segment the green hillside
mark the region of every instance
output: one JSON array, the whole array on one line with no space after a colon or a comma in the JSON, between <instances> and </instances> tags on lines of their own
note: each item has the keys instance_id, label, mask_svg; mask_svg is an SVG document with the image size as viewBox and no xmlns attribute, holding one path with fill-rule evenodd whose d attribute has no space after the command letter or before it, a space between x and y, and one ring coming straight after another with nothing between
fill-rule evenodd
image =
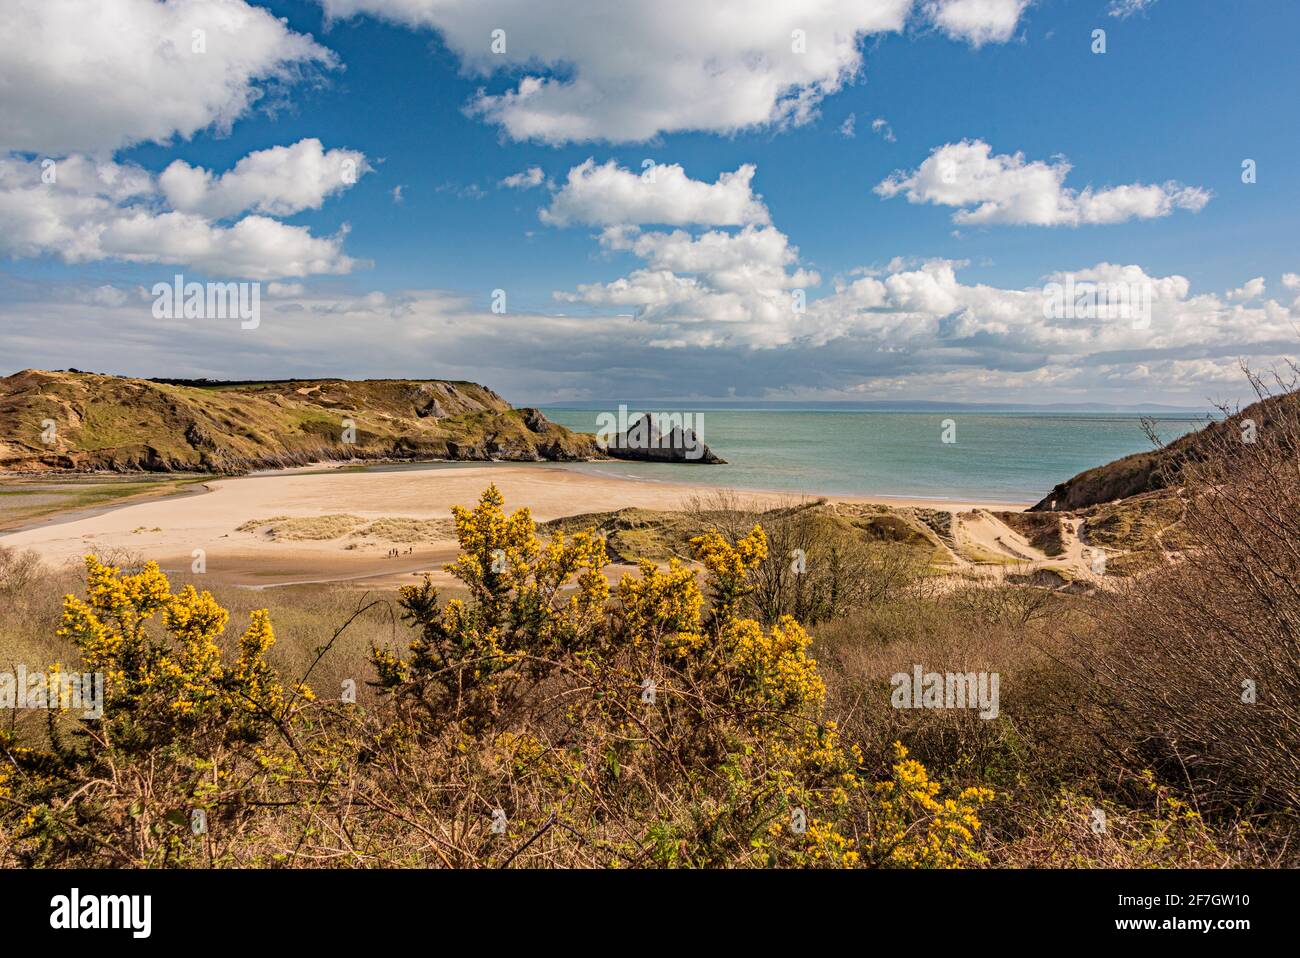
<instances>
[{"instance_id":1,"label":"green hillside","mask_svg":"<svg viewBox=\"0 0 1300 958\"><path fill-rule=\"evenodd\" d=\"M194 472L224 474L329 461L392 459L407 460L575 460L600 455L593 436L573 433L533 409L516 409L489 388L469 382L430 380L300 380L272 383L186 385L89 373L25 370L0 380L0 471Z\"/></svg>"}]
</instances>

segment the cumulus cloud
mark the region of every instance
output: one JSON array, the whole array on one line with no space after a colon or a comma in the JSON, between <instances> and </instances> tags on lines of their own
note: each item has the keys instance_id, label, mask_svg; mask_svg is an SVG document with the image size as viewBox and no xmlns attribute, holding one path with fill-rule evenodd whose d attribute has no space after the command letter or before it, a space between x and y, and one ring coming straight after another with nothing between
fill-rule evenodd
<instances>
[{"instance_id":1,"label":"cumulus cloud","mask_svg":"<svg viewBox=\"0 0 1300 958\"><path fill-rule=\"evenodd\" d=\"M572 292L557 292L557 301L595 306L636 308L638 320L652 324L664 333L650 341L658 347L708 346L727 344L770 345L791 341L790 328L797 323L796 296L821 282L818 273L798 267L798 251L783 233L771 226L749 226L734 233L714 229L695 236L681 230L670 232L642 232L635 227L606 229L600 240L606 250L628 252L644 261L644 267L609 283L584 284Z\"/></svg>"},{"instance_id":2,"label":"cumulus cloud","mask_svg":"<svg viewBox=\"0 0 1300 958\"><path fill-rule=\"evenodd\" d=\"M679 165L650 166L639 175L610 163L597 167L592 159L570 170L567 181L541 215L543 221L560 226L576 223L605 226L599 242L608 253L628 253L644 262L641 267L611 282L580 285L576 290L556 292L556 300L596 308L635 308L638 321L662 332L648 341L655 348L701 347L738 344L773 345L788 342L807 288L820 284L819 274L799 266L799 254L786 235L772 226L766 207L750 188L755 169L751 164L722 175L713 183L690 179ZM642 230L644 224L712 226L703 232Z\"/></svg>"},{"instance_id":3,"label":"cumulus cloud","mask_svg":"<svg viewBox=\"0 0 1300 958\"><path fill-rule=\"evenodd\" d=\"M1248 281L1240 287L1228 292L1227 297L1231 301L1246 302L1255 299L1263 295L1266 289L1265 277L1257 277Z\"/></svg>"},{"instance_id":4,"label":"cumulus cloud","mask_svg":"<svg viewBox=\"0 0 1300 958\"><path fill-rule=\"evenodd\" d=\"M929 203L961 208L952 216L955 223L967 225L1009 224L1051 226L1118 223L1133 219L1147 219L1168 216L1175 208L1199 212L1210 199L1210 192L1171 181L1160 185L1131 184L1097 189L1086 187L1080 191L1063 185L1072 167L1062 156L1050 162L1026 161L1023 153L993 155L989 144L979 140L966 140L937 147L914 171L897 171L874 188L877 194L888 199L903 193L911 203Z\"/></svg>"},{"instance_id":5,"label":"cumulus cloud","mask_svg":"<svg viewBox=\"0 0 1300 958\"><path fill-rule=\"evenodd\" d=\"M502 73L516 84L502 93L479 92L470 109L515 139L559 143L596 140L639 143L661 134L685 131L733 132L761 126L803 123L815 115L818 104L854 78L861 70L863 37L902 31L914 9L913 0L725 0L702 6L694 0L609 0L593 6L588 0L555 0L546 4L501 0L318 0L331 18L368 14L412 27L438 30L469 72L485 77ZM977 44L1009 38L1024 4L1023 0L940 0L918 9L951 35Z\"/></svg>"},{"instance_id":6,"label":"cumulus cloud","mask_svg":"<svg viewBox=\"0 0 1300 958\"><path fill-rule=\"evenodd\" d=\"M342 236L314 237L306 227L291 226L263 216L249 215L225 229L191 214L172 212L155 215L135 210L107 222L100 231L99 242L103 257L131 262L190 264L213 275L267 279L275 277L351 272L356 262L342 252Z\"/></svg>"},{"instance_id":7,"label":"cumulus cloud","mask_svg":"<svg viewBox=\"0 0 1300 958\"><path fill-rule=\"evenodd\" d=\"M1102 264L1072 273L1075 282L1150 283L1151 321L1145 328L1107 316L1044 318L1044 286L1068 277L1060 272L1024 288L964 282L958 265L937 259L839 283L800 313L753 331L743 314L749 306L741 289L712 289L710 276L656 268L663 265L727 266L729 254L687 249L681 239L645 240L646 270L661 286L661 303L646 304L651 284L628 277L626 302L609 297L583 314L491 313L485 303L437 290L341 293L304 284L280 287L264 301L259 329L242 331L235 322L153 319L146 296L99 294L91 284L78 297L25 288L26 299L0 295L9 366L74 366L132 373L239 377L301 375L422 375L483 380L518 401L625 395L852 399L941 397L954 400L1196 402L1250 392L1236 364L1243 357L1262 369L1293 356L1299 309L1267 300L1244 305L1194 291L1187 277L1150 275L1136 265ZM779 243L752 238L768 262L784 259ZM636 232L609 240L634 243L650 234ZM368 343L363 355L354 350L358 335Z\"/></svg>"},{"instance_id":8,"label":"cumulus cloud","mask_svg":"<svg viewBox=\"0 0 1300 958\"><path fill-rule=\"evenodd\" d=\"M544 222L557 226L579 224L603 226L638 224L688 225L743 225L768 223L769 214L760 197L752 193L751 182L756 168L748 163L731 172L722 172L714 183L691 179L679 164L649 164L639 174L620 167L612 160L598 166L592 158L568 171L567 179L540 215Z\"/></svg>"},{"instance_id":9,"label":"cumulus cloud","mask_svg":"<svg viewBox=\"0 0 1300 958\"><path fill-rule=\"evenodd\" d=\"M219 225L203 213L160 208L163 196L153 176L139 167L75 155L56 161L27 161L13 156L0 158L0 254L16 257L55 256L71 264L108 260L138 263L186 264L212 274L262 279L323 273L347 273L357 264L342 251L343 236L315 237L306 227L291 226L260 214L247 216L228 226Z\"/></svg>"},{"instance_id":10,"label":"cumulus cloud","mask_svg":"<svg viewBox=\"0 0 1300 958\"><path fill-rule=\"evenodd\" d=\"M820 281L816 274L800 269L786 275L784 268L798 264L798 251L783 233L771 226L758 227L748 226L735 234L713 229L695 237L681 229L671 232L641 232L634 228L610 228L601 235L601 243L606 249L627 251L646 261L651 269L709 275L715 285L729 290L769 285L780 289L816 285Z\"/></svg>"},{"instance_id":11,"label":"cumulus cloud","mask_svg":"<svg viewBox=\"0 0 1300 958\"><path fill-rule=\"evenodd\" d=\"M728 174L714 184L690 180L679 170L656 186L613 164L597 167L590 161L576 168L542 219L562 226L573 222L604 226L598 242L608 254L629 254L641 261L624 276L555 293L557 301L598 310L631 311L632 318L655 331L646 344L659 349L763 350L820 349L832 344L870 344L884 356L921 350L931 357L946 352L972 362L1042 364L1045 356L1159 348L1192 349L1213 341L1224 347L1289 332L1290 311L1271 301L1247 310L1239 304L1258 301L1264 292L1262 278L1222 297L1190 295L1190 281L1181 276L1152 277L1134 265L1102 264L1070 274L1045 277L1041 286L1009 290L962 283L957 275L967 264L950 260L892 261L885 270L855 270L853 282L838 281L830 293L818 296L821 276L801 261L798 250L771 222L764 205L750 192L751 166L735 172L724 204L716 194ZM1066 282L1141 295L1147 321L1143 327L1081 310L1053 316L1045 309L1046 289ZM1060 206L1073 204L1080 221L1098 221L1096 196L1070 193L1060 185L1066 169L1049 169L1055 213L1042 222L1061 222ZM645 223L680 223L689 228L666 230L642 229ZM998 196L1012 211L1019 211L1013 187ZM610 187L584 191L599 175L609 177ZM917 186L927 183L928 170L917 175Z\"/></svg>"},{"instance_id":12,"label":"cumulus cloud","mask_svg":"<svg viewBox=\"0 0 1300 958\"><path fill-rule=\"evenodd\" d=\"M938 28L952 38L966 41L977 47L990 42L1005 42L1014 35L1021 15L1029 4L1031 0L929 0L926 5L928 15Z\"/></svg>"},{"instance_id":13,"label":"cumulus cloud","mask_svg":"<svg viewBox=\"0 0 1300 958\"><path fill-rule=\"evenodd\" d=\"M200 214L211 219L222 219L247 211L285 217L307 209L319 209L327 197L347 189L371 168L362 152L343 149L325 151L319 139L310 138L289 146L279 146L251 153L239 160L233 169L219 176L176 159L159 177L159 187L173 210Z\"/></svg>"},{"instance_id":14,"label":"cumulus cloud","mask_svg":"<svg viewBox=\"0 0 1300 958\"><path fill-rule=\"evenodd\" d=\"M643 265L617 279L556 294L560 302L633 310L633 318L650 323L658 332L649 342L657 348L818 349L834 345L837 363L842 350L868 349L878 356L914 356L916 371L948 361L1002 368L1039 367L1051 362L1122 353L1170 358L1181 352L1215 350L1230 352L1292 340L1297 312L1263 297L1263 279L1252 280L1223 297L1193 294L1186 276L1150 276L1138 266L1101 263L1089 268L1044 276L1042 284L1020 289L963 283L958 276L963 263L936 259L918 264L894 261L886 271L870 271L814 299L820 276L799 264L798 251L775 226L751 227L735 232L643 232L635 228L610 228L600 236L603 248L637 255ZM1049 308L1067 282L1071 289L1095 291L1093 309L1082 297L1068 309ZM1113 295L1130 296L1131 313L1105 308Z\"/></svg>"},{"instance_id":15,"label":"cumulus cloud","mask_svg":"<svg viewBox=\"0 0 1300 958\"><path fill-rule=\"evenodd\" d=\"M107 153L142 141L165 142L178 135L186 138L208 127L226 129L262 96L265 84L291 81L306 68L331 68L337 64L334 55L307 36L293 32L268 11L240 0L180 0L164 3L153 0L6 0L0 47L0 151L30 151L56 155L75 152Z\"/></svg>"},{"instance_id":16,"label":"cumulus cloud","mask_svg":"<svg viewBox=\"0 0 1300 958\"><path fill-rule=\"evenodd\" d=\"M514 189L530 189L541 185L545 179L544 171L539 167L533 166L508 176L499 181L501 186Z\"/></svg>"}]
</instances>

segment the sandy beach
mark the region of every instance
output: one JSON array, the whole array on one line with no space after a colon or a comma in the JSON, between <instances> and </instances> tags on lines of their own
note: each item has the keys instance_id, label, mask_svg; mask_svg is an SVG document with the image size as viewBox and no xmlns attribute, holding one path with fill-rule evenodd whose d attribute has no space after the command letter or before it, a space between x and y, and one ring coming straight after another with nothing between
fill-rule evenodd
<instances>
[{"instance_id":1,"label":"sandy beach","mask_svg":"<svg viewBox=\"0 0 1300 958\"><path fill-rule=\"evenodd\" d=\"M402 555L388 556L393 543L346 535L331 539L284 540L255 525L263 520L344 515L367 521L388 518L447 520L452 505L472 505L489 482L498 485L510 510L528 506L537 521L631 507L665 510L682 509L691 495L717 492L713 486L650 482L596 475L554 464L495 464L382 470L297 470L205 482L206 492L120 506L62 521L58 518L0 537L0 545L34 550L50 565L78 564L86 553L133 553L158 561L166 570L188 572L200 549L209 576L224 583L261 587L313 582L348 581L374 588L408 583L427 571L441 577L441 566L455 557L456 543L451 535L396 546ZM957 510L976 508L983 504L838 496L838 500ZM743 492L744 497L773 504L800 498L788 493Z\"/></svg>"}]
</instances>

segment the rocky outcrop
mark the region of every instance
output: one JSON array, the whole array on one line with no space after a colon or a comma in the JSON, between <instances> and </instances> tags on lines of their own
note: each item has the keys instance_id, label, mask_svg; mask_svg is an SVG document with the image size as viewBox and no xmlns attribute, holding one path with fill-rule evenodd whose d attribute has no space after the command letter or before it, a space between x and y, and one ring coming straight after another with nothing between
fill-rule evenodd
<instances>
[{"instance_id":1,"label":"rocky outcrop","mask_svg":"<svg viewBox=\"0 0 1300 958\"><path fill-rule=\"evenodd\" d=\"M606 447L607 454L614 458L636 461L682 463L725 464L725 460L715 455L696 433L683 425L672 425L667 433L661 433L651 415L644 414L628 427L627 431L614 437Z\"/></svg>"}]
</instances>

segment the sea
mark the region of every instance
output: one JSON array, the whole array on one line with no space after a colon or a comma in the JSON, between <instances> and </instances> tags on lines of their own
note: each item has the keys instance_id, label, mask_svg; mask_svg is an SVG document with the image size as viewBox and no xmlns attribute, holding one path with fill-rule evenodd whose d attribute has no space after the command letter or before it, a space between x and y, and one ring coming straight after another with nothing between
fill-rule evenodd
<instances>
[{"instance_id":1,"label":"sea","mask_svg":"<svg viewBox=\"0 0 1300 958\"><path fill-rule=\"evenodd\" d=\"M1082 471L1154 447L1143 426L1150 421L1163 442L1206 425L1208 415L1192 413L889 411L782 409L688 409L684 407L631 406L629 414L691 411L700 437L726 465L640 463L621 461L586 463L570 467L597 474L656 482L679 482L816 495L832 494L998 503L1034 503L1047 495L1053 487ZM550 419L574 430L596 433L601 412L617 413L616 405L609 410L547 407L543 410Z\"/></svg>"}]
</instances>

